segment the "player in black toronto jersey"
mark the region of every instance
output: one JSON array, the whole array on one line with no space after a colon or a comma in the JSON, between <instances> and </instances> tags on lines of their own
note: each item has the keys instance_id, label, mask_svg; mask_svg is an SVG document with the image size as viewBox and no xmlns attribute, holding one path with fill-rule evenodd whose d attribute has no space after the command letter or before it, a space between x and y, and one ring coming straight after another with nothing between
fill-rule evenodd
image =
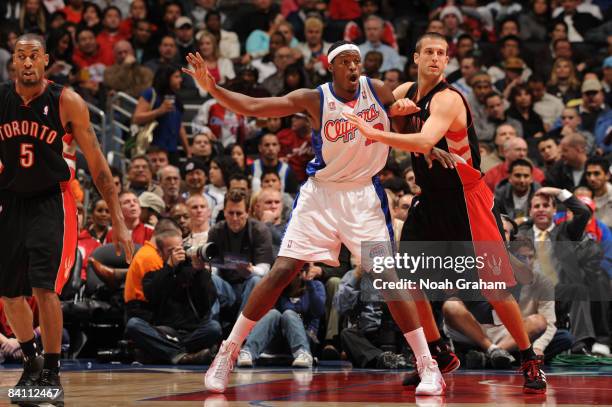
<instances>
[{"instance_id":1,"label":"player in black toronto jersey","mask_svg":"<svg viewBox=\"0 0 612 407\"><path fill-rule=\"evenodd\" d=\"M8 321L20 344L24 357L24 371L13 392L12 402L24 405L38 405L41 401L63 406L63 394L59 374L59 362L63 320L58 294L67 280L75 260L77 236L77 210L69 185L75 174L77 144L87 161L94 182L110 209L114 232L114 242L118 252L122 246L129 262L134 249L120 209L111 174L90 123L88 109L84 101L75 92L46 80L43 74L50 58L45 52L44 40L37 35L27 34L17 39L13 56L13 64L17 72L16 81L0 84L0 228L2 235L0 246L0 291ZM24 298L33 294L39 307L44 357L34 343L33 320L32 313ZM43 400L28 399L33 385L57 390Z\"/></svg>"}]
</instances>

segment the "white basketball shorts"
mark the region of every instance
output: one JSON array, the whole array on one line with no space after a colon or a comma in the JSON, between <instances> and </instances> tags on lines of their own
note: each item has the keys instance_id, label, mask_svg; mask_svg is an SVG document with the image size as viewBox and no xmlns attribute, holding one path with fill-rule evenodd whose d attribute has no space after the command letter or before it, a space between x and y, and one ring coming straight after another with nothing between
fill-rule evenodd
<instances>
[{"instance_id":1,"label":"white basketball shorts","mask_svg":"<svg viewBox=\"0 0 612 407\"><path fill-rule=\"evenodd\" d=\"M368 183L337 183L317 181L311 177L302 186L294 203L294 207L278 255L306 261L322 262L332 266L339 266L338 255L343 242L361 265L361 242L388 242L393 240L392 223L385 191L377 178Z\"/></svg>"}]
</instances>

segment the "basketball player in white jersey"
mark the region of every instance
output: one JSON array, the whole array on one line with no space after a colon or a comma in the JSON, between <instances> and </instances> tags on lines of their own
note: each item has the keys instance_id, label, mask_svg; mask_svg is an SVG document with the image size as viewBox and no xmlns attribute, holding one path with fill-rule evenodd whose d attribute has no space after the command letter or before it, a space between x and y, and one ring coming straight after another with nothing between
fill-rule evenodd
<instances>
[{"instance_id":1,"label":"basketball player in white jersey","mask_svg":"<svg viewBox=\"0 0 612 407\"><path fill-rule=\"evenodd\" d=\"M404 100L396 103L391 91L380 81L361 76L361 57L358 46L341 40L330 47L328 58L333 81L312 89L296 90L283 97L253 98L218 87L200 55L189 54L187 59L193 70L182 69L190 75L222 105L239 114L258 117L283 117L303 111L308 115L313 127L312 143L316 156L306 167L309 178L301 188L277 258L271 270L254 289L227 340L223 342L218 354L205 375L205 387L212 392L222 393L226 389L231 371L243 342L257 321L271 309L284 289L294 278L306 261L324 262L331 265L338 265L338 256L341 243L345 244L355 257L361 260L361 243L367 241L389 242L393 240L393 233L386 195L376 175L386 164L389 148L381 143L373 143L360 135L343 116L343 112L351 112L361 117L373 126L386 131L390 131L390 121L385 109L389 106L389 116L403 115L419 111L412 102ZM445 385L436 362L431 356L413 301L388 301L388 306L394 318L414 352L421 381L415 395L440 395L444 393Z\"/></svg>"}]
</instances>

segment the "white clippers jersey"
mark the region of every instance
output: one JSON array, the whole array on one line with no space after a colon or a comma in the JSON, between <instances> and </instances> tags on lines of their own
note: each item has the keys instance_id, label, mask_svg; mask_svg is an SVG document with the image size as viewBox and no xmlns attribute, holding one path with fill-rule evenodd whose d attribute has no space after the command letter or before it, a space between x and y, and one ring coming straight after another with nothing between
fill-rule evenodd
<instances>
[{"instance_id":1,"label":"white clippers jersey","mask_svg":"<svg viewBox=\"0 0 612 407\"><path fill-rule=\"evenodd\" d=\"M317 88L320 94L321 127L320 131L312 131L312 144L316 157L307 165L307 174L317 180L330 182L371 182L372 178L385 166L390 148L383 143L371 141L364 137L342 116L342 112L352 112L361 117L374 127L386 131L390 131L390 122L384 107L379 100L368 77L361 76L359 80L359 88L356 99L349 101L343 101L334 94L332 84L328 83L322 85Z\"/></svg>"}]
</instances>

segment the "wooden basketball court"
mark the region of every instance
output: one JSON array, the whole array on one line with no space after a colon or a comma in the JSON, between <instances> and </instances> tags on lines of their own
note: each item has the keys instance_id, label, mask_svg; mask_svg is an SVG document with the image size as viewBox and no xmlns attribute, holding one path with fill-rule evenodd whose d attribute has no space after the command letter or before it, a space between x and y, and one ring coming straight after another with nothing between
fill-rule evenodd
<instances>
[{"instance_id":1,"label":"wooden basketball court","mask_svg":"<svg viewBox=\"0 0 612 407\"><path fill-rule=\"evenodd\" d=\"M312 371L274 368L248 369L236 369L231 378L231 386L224 395L210 394L203 390L203 372L206 367L180 368L164 366L150 366L99 364L82 361L67 361L63 363L62 382L66 393L65 406L194 406L219 407L245 405L262 407L271 406L337 406L414 405L421 406L486 405L490 406L509 405L558 405L577 406L612 405L612 366L593 368L547 368L548 393L543 396L522 394L522 376L512 371L475 371L461 370L446 377L447 393L445 397L415 397L414 393L400 385L406 371L389 371L353 369L348 365L322 366ZM0 366L0 406L10 406L6 391L20 376L20 365Z\"/></svg>"}]
</instances>

